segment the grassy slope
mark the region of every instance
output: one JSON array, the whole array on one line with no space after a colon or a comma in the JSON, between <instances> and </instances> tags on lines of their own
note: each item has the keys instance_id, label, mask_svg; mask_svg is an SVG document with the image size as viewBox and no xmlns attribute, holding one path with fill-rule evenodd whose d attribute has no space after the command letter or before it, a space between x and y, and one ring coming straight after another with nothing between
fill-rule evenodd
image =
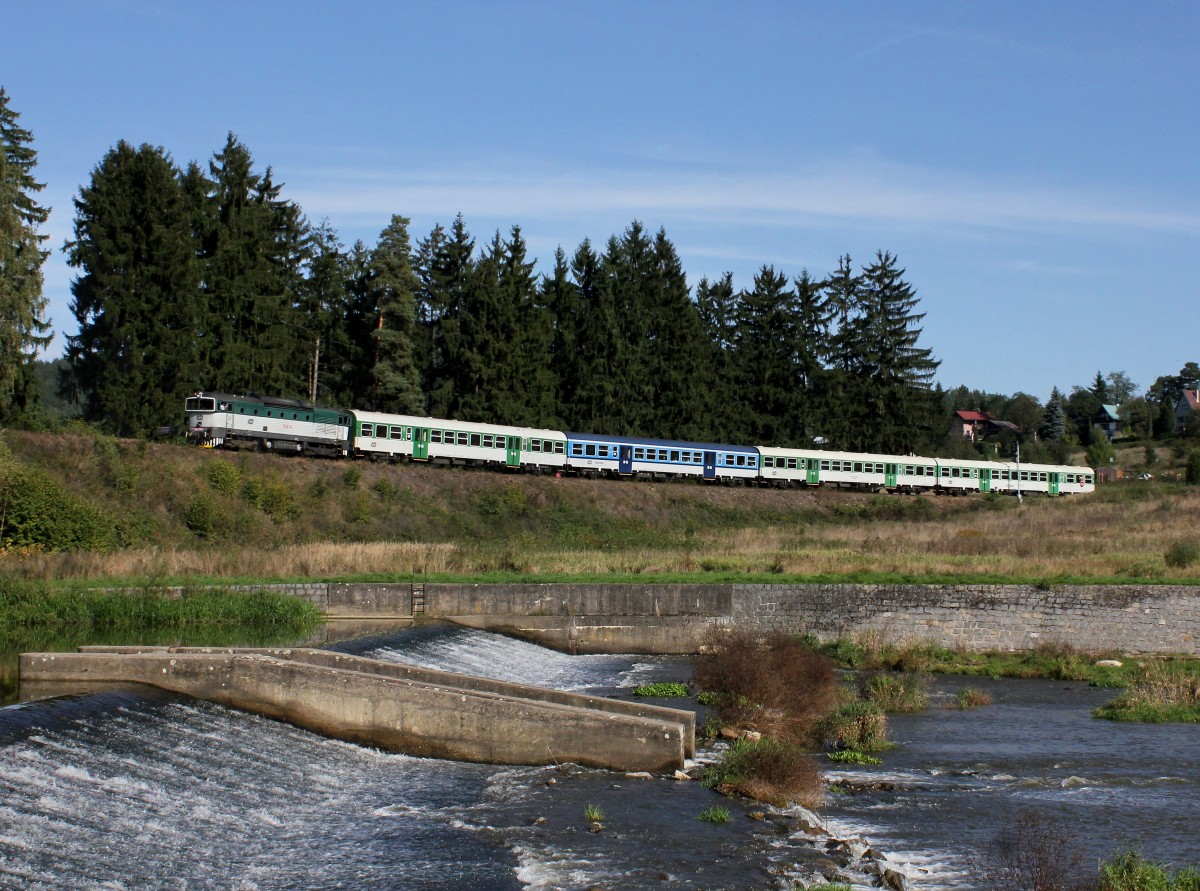
<instances>
[{"instance_id":1,"label":"grassy slope","mask_svg":"<svg viewBox=\"0 0 1200 891\"><path fill-rule=\"evenodd\" d=\"M1173 541L1189 539L1200 515L1200 491L1160 481L1114 485L1088 498L1060 499L964 498L890 496L823 490L781 490L537 477L469 469L293 459L268 454L212 452L173 445L116 441L85 434L41 434L8 431L3 437L18 462L41 468L63 488L96 506L114 528L119 546L106 553L8 553L0 563L0 571L45 578L223 579L409 577L415 571L441 576L578 579L600 575L639 579L724 580L749 577L884 580L1011 580L1200 581L1200 565L1168 566L1164 558Z\"/></svg>"}]
</instances>

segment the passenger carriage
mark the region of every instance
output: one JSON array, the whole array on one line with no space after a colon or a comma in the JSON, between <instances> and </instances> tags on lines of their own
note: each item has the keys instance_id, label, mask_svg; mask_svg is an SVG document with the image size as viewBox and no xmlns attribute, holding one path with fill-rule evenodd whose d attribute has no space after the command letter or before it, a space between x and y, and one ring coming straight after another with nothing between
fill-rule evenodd
<instances>
[{"instance_id":1,"label":"passenger carriage","mask_svg":"<svg viewBox=\"0 0 1200 891\"><path fill-rule=\"evenodd\" d=\"M354 454L377 459L383 457L393 461L405 458L423 462L471 465L493 465L547 472L561 469L567 460L565 436L559 431L370 412L356 412Z\"/></svg>"},{"instance_id":2,"label":"passenger carriage","mask_svg":"<svg viewBox=\"0 0 1200 891\"><path fill-rule=\"evenodd\" d=\"M752 447L723 444L691 442L567 432L568 468L576 473L587 476L605 475L615 477L642 476L667 478L686 477L712 481L745 481L757 478L759 463L759 451Z\"/></svg>"},{"instance_id":3,"label":"passenger carriage","mask_svg":"<svg viewBox=\"0 0 1200 891\"><path fill-rule=\"evenodd\" d=\"M242 395L201 392L185 400L186 439L190 442L207 447L235 448L250 446L287 453L309 453L343 458L348 452L353 416L352 412L317 407L301 401Z\"/></svg>"},{"instance_id":4,"label":"passenger carriage","mask_svg":"<svg viewBox=\"0 0 1200 891\"><path fill-rule=\"evenodd\" d=\"M1003 465L1004 470L993 486L995 490L1013 494L1037 493L1051 495L1083 494L1093 492L1095 487L1094 474L1091 468L1074 466L1011 463Z\"/></svg>"},{"instance_id":5,"label":"passenger carriage","mask_svg":"<svg viewBox=\"0 0 1200 891\"><path fill-rule=\"evenodd\" d=\"M804 450L759 446L762 459L760 479L770 484L812 486L831 484L843 487L913 492L931 489L936 485L936 468L934 460L912 456L901 456Z\"/></svg>"},{"instance_id":6,"label":"passenger carriage","mask_svg":"<svg viewBox=\"0 0 1200 891\"><path fill-rule=\"evenodd\" d=\"M959 459L935 458L938 469L937 488L940 493L959 495L975 492L985 493L992 491L996 472L1007 465L980 459Z\"/></svg>"}]
</instances>

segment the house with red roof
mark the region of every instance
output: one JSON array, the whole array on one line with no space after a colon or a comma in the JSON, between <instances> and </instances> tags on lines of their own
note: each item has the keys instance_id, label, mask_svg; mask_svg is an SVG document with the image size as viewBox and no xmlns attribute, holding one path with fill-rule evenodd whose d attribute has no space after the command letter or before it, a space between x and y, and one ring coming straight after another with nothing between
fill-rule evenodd
<instances>
[{"instance_id":1,"label":"house with red roof","mask_svg":"<svg viewBox=\"0 0 1200 891\"><path fill-rule=\"evenodd\" d=\"M996 419L991 412L979 411L960 410L955 412L950 431L952 435L960 436L970 442L978 442L990 437L998 435L1006 431L1018 433L1020 428L1011 422Z\"/></svg>"},{"instance_id":2,"label":"house with red roof","mask_svg":"<svg viewBox=\"0 0 1200 891\"><path fill-rule=\"evenodd\" d=\"M1189 420L1195 413L1200 412L1200 389L1184 389L1175 407L1175 433L1184 433Z\"/></svg>"}]
</instances>

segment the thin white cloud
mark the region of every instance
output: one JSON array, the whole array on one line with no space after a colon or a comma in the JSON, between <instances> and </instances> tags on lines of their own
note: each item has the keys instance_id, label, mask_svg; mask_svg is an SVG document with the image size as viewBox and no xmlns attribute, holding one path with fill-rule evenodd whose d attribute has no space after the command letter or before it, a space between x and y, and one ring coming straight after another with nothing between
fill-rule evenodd
<instances>
[{"instance_id":1,"label":"thin white cloud","mask_svg":"<svg viewBox=\"0 0 1200 891\"><path fill-rule=\"evenodd\" d=\"M382 219L393 213L446 217L456 213L521 221L588 217L663 218L700 225L726 224L801 225L825 222L906 225L954 230L1073 231L1077 234L1102 230L1134 230L1200 236L1200 213L1156 205L1124 195L976 180L959 174L942 174L878 162L830 164L801 171L682 170L618 171L592 169L577 171L526 170L475 163L468 169L422 170L403 173L359 168L312 170L293 177L288 193L310 213L343 221Z\"/></svg>"}]
</instances>

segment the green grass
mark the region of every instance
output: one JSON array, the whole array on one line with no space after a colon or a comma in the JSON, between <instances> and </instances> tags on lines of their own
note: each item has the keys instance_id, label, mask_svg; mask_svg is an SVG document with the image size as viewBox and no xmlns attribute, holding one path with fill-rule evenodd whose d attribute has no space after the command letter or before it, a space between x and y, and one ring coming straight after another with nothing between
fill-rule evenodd
<instances>
[{"instance_id":1,"label":"green grass","mask_svg":"<svg viewBox=\"0 0 1200 891\"><path fill-rule=\"evenodd\" d=\"M1129 851L1119 854L1101 865L1098 891L1200 891L1200 871L1193 867L1185 867L1176 871L1148 860L1140 852Z\"/></svg>"},{"instance_id":2,"label":"green grass","mask_svg":"<svg viewBox=\"0 0 1200 891\"><path fill-rule=\"evenodd\" d=\"M827 759L836 763L866 765L878 765L882 764L882 760L877 757L855 750L846 749L826 753Z\"/></svg>"},{"instance_id":3,"label":"green grass","mask_svg":"<svg viewBox=\"0 0 1200 891\"><path fill-rule=\"evenodd\" d=\"M1093 716L1110 720L1155 723L1177 722L1184 723L1200 723L1200 666L1193 660L1157 660L1146 663L1145 667L1130 676L1125 691L1110 702L1094 710Z\"/></svg>"},{"instance_id":4,"label":"green grass","mask_svg":"<svg viewBox=\"0 0 1200 891\"><path fill-rule=\"evenodd\" d=\"M598 823L604 819L604 814L600 807L592 804L585 805L584 814L585 821L592 823Z\"/></svg>"},{"instance_id":5,"label":"green grass","mask_svg":"<svg viewBox=\"0 0 1200 891\"><path fill-rule=\"evenodd\" d=\"M178 596L168 596L162 589L110 590L0 578L0 646L4 637L27 636L32 630L42 634L55 634L118 630L131 631L167 630L219 626L255 629L282 627L293 629L314 629L321 619L320 610L309 602L268 591L233 592L219 589L185 590Z\"/></svg>"},{"instance_id":6,"label":"green grass","mask_svg":"<svg viewBox=\"0 0 1200 891\"><path fill-rule=\"evenodd\" d=\"M718 805L714 805L705 809L698 815L698 819L702 821L717 824L729 823L731 819L730 811L726 808Z\"/></svg>"},{"instance_id":7,"label":"green grass","mask_svg":"<svg viewBox=\"0 0 1200 891\"><path fill-rule=\"evenodd\" d=\"M633 695L641 697L672 698L688 697L689 693L687 684L675 682L660 682L651 684L641 685L633 689Z\"/></svg>"}]
</instances>

